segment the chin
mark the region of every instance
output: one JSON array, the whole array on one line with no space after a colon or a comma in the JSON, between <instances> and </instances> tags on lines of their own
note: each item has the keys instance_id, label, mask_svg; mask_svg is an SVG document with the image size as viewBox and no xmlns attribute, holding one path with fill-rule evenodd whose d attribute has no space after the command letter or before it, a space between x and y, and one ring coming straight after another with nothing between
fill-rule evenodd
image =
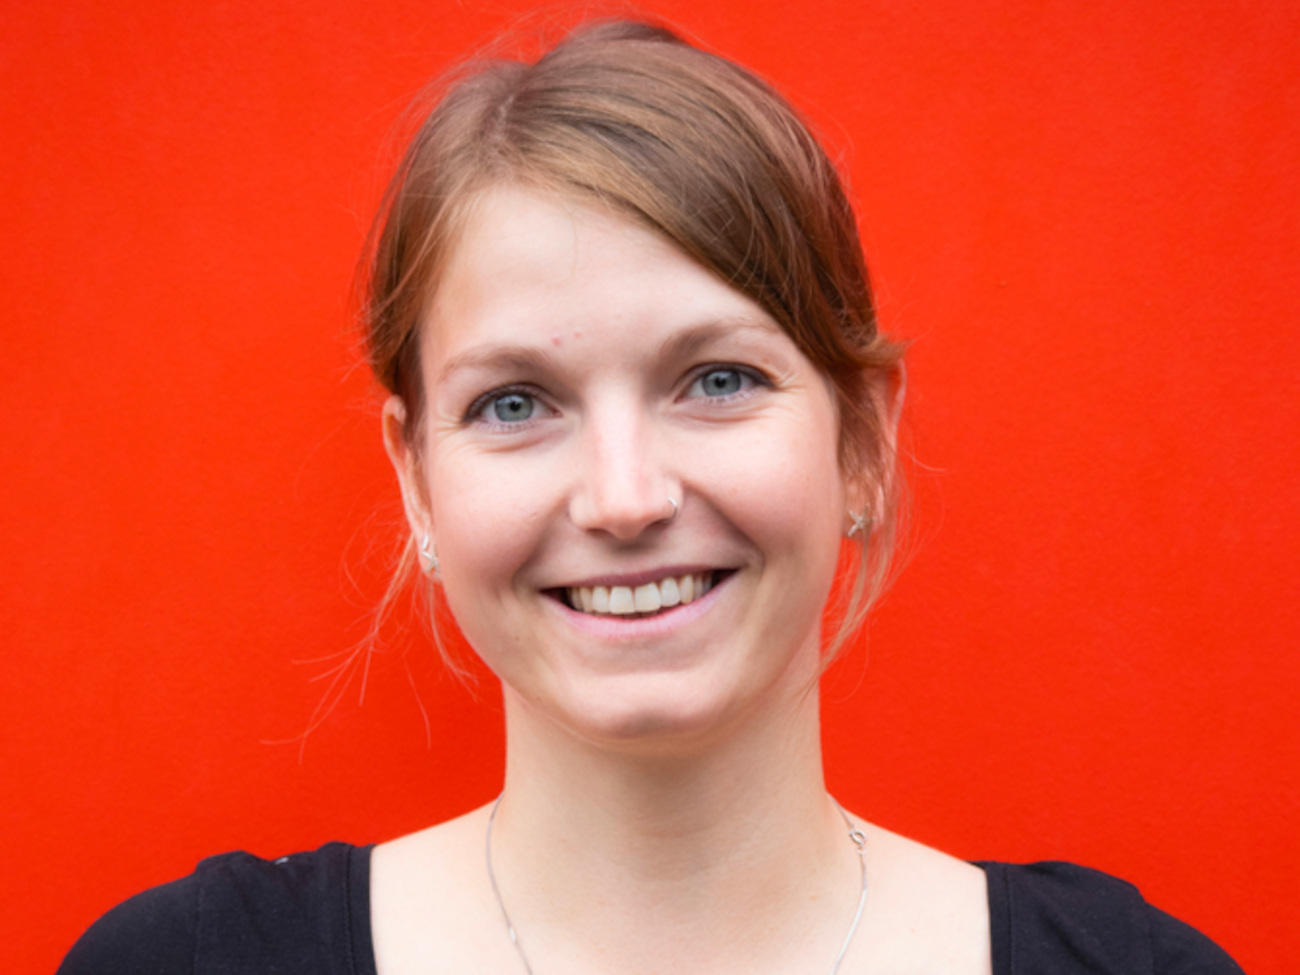
<instances>
[{"instance_id":1,"label":"chin","mask_svg":"<svg viewBox=\"0 0 1300 975\"><path fill-rule=\"evenodd\" d=\"M654 749L659 746L676 745L707 739L719 725L717 714L685 713L679 708L653 708L647 707L603 716L591 725L591 733L588 737L614 745Z\"/></svg>"},{"instance_id":2,"label":"chin","mask_svg":"<svg viewBox=\"0 0 1300 975\"><path fill-rule=\"evenodd\" d=\"M642 674L629 681L627 687L589 688L584 701L575 701L556 716L560 724L583 741L620 752L650 755L679 754L713 746L743 723L743 716L764 710L758 702L741 700L741 695L724 693L715 685L706 692L701 689L699 681L683 681L684 674L649 676Z\"/></svg>"}]
</instances>

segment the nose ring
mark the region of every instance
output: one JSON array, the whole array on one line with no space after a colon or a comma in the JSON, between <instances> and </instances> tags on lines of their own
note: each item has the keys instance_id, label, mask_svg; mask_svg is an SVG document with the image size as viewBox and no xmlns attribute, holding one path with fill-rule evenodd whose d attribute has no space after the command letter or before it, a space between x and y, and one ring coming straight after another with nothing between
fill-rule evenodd
<instances>
[{"instance_id":1,"label":"nose ring","mask_svg":"<svg viewBox=\"0 0 1300 975\"><path fill-rule=\"evenodd\" d=\"M672 513L667 520L670 522L677 516L679 509L678 502L669 495L667 499L672 508Z\"/></svg>"}]
</instances>

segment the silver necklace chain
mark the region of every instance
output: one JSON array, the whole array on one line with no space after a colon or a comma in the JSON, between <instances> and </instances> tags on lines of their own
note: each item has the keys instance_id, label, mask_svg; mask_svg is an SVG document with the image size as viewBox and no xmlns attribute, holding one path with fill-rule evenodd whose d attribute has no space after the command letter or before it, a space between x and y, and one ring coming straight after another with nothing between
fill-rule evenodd
<instances>
[{"instance_id":1,"label":"silver necklace chain","mask_svg":"<svg viewBox=\"0 0 1300 975\"><path fill-rule=\"evenodd\" d=\"M840 805L836 803L848 827L848 835L859 857L861 876L861 889L854 917L843 943L831 969L829 975L836 975L853 939L863 915L868 893L866 862L867 845L866 836ZM487 872L492 891L505 923L509 939L514 946L528 975L534 974L503 901L493 869L491 843L494 822L503 794L497 797L490 812L485 841L485 849Z\"/></svg>"}]
</instances>

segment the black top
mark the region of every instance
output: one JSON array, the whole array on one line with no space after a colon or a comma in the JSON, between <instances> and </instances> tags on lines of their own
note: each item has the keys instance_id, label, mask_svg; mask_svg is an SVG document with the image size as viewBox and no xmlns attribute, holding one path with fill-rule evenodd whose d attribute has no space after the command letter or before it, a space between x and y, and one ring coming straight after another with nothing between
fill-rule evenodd
<instances>
[{"instance_id":1,"label":"black top","mask_svg":"<svg viewBox=\"0 0 1300 975\"><path fill-rule=\"evenodd\" d=\"M268 861L241 852L205 859L192 875L139 894L107 913L84 934L61 964L60 975L376 975L369 914L370 848L331 843L316 851ZM1112 876L1068 863L1046 862L1027 865L980 863L987 875L994 975L1241 975L1241 969L1207 937L1146 903L1135 887Z\"/></svg>"}]
</instances>

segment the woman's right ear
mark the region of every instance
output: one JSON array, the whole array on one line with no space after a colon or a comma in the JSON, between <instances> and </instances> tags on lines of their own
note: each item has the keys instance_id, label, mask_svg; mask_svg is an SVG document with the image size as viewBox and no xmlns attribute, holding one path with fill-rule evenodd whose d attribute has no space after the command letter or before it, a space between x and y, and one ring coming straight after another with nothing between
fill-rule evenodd
<instances>
[{"instance_id":1,"label":"woman's right ear","mask_svg":"<svg viewBox=\"0 0 1300 975\"><path fill-rule=\"evenodd\" d=\"M399 396L393 395L385 401L382 411L382 431L385 448L399 481L406 516L414 538L419 539L432 534L434 530L427 490L417 448L407 438L407 406Z\"/></svg>"}]
</instances>

